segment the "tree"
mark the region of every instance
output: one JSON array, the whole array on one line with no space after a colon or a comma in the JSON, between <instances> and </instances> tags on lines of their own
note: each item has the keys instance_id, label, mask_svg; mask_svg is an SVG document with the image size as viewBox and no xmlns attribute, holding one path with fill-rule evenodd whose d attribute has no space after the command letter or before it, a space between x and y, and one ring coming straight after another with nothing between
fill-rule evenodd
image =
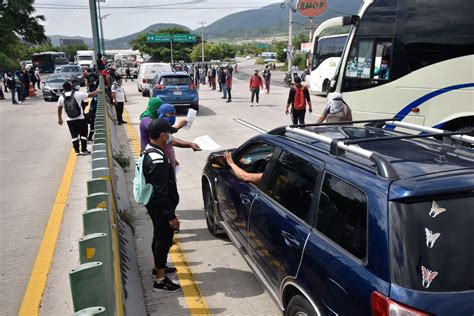
<instances>
[{"instance_id":1,"label":"tree","mask_svg":"<svg viewBox=\"0 0 474 316\"><path fill-rule=\"evenodd\" d=\"M142 34L130 42L133 48L147 54L151 55L154 61L165 62L171 62L170 46L170 42L162 43L146 43L146 34ZM174 60L183 60L187 62L191 61L190 51L196 43L181 43L173 42L173 48ZM166 29L161 29L163 30L149 32L149 34L190 34L190 32L179 28L170 28ZM196 36L197 43L201 40L199 36Z\"/></svg>"},{"instance_id":2,"label":"tree","mask_svg":"<svg viewBox=\"0 0 474 316\"><path fill-rule=\"evenodd\" d=\"M287 58L287 54L286 51L283 50L286 49L288 45L288 43L284 41L279 41L273 44L273 50L276 54L277 56L277 60L281 62L285 62Z\"/></svg>"},{"instance_id":3,"label":"tree","mask_svg":"<svg viewBox=\"0 0 474 316\"><path fill-rule=\"evenodd\" d=\"M7 60L6 65L10 65L15 64L17 68L19 60L25 47L25 42L34 45L42 44L47 42L47 38L43 26L39 23L46 20L43 15L34 15L35 10L33 6L34 0L9 0L0 2L0 23L1 27L0 36L0 51Z\"/></svg>"},{"instance_id":4,"label":"tree","mask_svg":"<svg viewBox=\"0 0 474 316\"><path fill-rule=\"evenodd\" d=\"M301 44L302 43L306 43L310 41L309 36L306 32L302 32L298 34L293 38L293 46L295 50L300 50Z\"/></svg>"}]
</instances>

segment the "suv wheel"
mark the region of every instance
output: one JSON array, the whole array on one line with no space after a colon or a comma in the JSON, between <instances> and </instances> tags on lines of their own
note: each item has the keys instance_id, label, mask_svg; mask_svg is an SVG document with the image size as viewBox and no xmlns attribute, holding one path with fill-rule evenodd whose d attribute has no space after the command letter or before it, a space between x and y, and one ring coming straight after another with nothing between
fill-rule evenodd
<instances>
[{"instance_id":1,"label":"suv wheel","mask_svg":"<svg viewBox=\"0 0 474 316\"><path fill-rule=\"evenodd\" d=\"M215 220L215 209L214 200L211 192L208 185L206 185L204 191L203 195L204 199L204 207L206 219L206 222L208 230L214 235L218 235L218 226Z\"/></svg>"},{"instance_id":2,"label":"suv wheel","mask_svg":"<svg viewBox=\"0 0 474 316\"><path fill-rule=\"evenodd\" d=\"M196 112L199 112L199 104L193 104L189 107L192 109L196 110Z\"/></svg>"},{"instance_id":3,"label":"suv wheel","mask_svg":"<svg viewBox=\"0 0 474 316\"><path fill-rule=\"evenodd\" d=\"M284 313L285 316L303 316L307 315L309 316L313 316L320 315L313 308L309 301L302 296L300 295L294 295L296 296L292 297L287 306Z\"/></svg>"}]
</instances>

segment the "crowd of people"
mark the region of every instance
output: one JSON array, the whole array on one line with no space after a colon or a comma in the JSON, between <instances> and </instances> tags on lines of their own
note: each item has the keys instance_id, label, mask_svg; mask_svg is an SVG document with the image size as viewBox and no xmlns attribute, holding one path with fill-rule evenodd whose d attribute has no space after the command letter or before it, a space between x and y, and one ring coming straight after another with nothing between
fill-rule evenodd
<instances>
[{"instance_id":1,"label":"crowd of people","mask_svg":"<svg viewBox=\"0 0 474 316\"><path fill-rule=\"evenodd\" d=\"M20 104L31 98L31 94L30 90L37 91L36 87L40 90L41 79L39 69L31 67L26 67L12 72L0 71L0 81L3 85L3 88L0 87L0 99L5 99L8 92L11 97L12 104Z\"/></svg>"}]
</instances>

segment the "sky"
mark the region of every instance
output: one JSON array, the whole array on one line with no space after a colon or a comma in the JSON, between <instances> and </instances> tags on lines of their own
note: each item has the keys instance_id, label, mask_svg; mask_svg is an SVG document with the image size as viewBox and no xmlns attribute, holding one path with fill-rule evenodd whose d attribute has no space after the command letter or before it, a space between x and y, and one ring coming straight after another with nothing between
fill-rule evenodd
<instances>
[{"instance_id":1,"label":"sky","mask_svg":"<svg viewBox=\"0 0 474 316\"><path fill-rule=\"evenodd\" d=\"M103 19L104 35L105 39L112 39L140 31L150 25L158 23L176 23L195 29L201 26L200 22L204 22L208 25L225 16L237 12L259 8L274 3L283 2L278 0L107 0L101 3L101 16L111 14ZM92 37L89 8L89 0L36 0L34 5L36 10L36 14L44 15L46 19L44 23L46 35L58 35Z\"/></svg>"}]
</instances>

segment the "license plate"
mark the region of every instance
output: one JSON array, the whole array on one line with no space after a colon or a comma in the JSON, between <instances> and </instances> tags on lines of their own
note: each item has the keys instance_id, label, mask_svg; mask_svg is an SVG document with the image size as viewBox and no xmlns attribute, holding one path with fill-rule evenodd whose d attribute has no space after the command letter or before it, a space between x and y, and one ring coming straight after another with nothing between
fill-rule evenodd
<instances>
[{"instance_id":1,"label":"license plate","mask_svg":"<svg viewBox=\"0 0 474 316\"><path fill-rule=\"evenodd\" d=\"M178 91L174 91L173 94L176 95L182 95L182 91L176 90Z\"/></svg>"}]
</instances>

